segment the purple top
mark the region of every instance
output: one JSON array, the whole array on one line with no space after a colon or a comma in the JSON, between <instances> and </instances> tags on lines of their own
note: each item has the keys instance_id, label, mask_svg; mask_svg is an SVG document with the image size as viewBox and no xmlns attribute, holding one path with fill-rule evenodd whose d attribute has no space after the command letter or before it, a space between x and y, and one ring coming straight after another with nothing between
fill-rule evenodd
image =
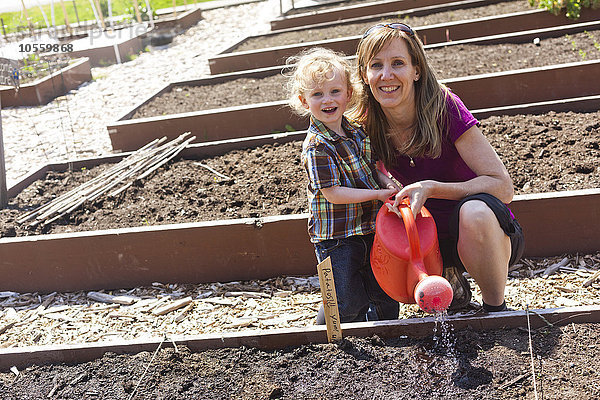
<instances>
[{"instance_id":1,"label":"purple top","mask_svg":"<svg viewBox=\"0 0 600 400\"><path fill-rule=\"evenodd\" d=\"M444 182L460 182L469 180L477 176L464 162L454 145L455 141L465 132L472 127L479 124L477 120L466 107L458 96L450 92L447 98L448 122L443 124L444 137L441 156L437 158L414 158L414 167L410 167L410 158L401 154L397 154L396 165L388 171L404 186L423 180L429 179ZM430 211L434 218L439 236L444 238L448 236L448 224L450 215L459 201L439 199L428 199L424 205Z\"/></svg>"}]
</instances>

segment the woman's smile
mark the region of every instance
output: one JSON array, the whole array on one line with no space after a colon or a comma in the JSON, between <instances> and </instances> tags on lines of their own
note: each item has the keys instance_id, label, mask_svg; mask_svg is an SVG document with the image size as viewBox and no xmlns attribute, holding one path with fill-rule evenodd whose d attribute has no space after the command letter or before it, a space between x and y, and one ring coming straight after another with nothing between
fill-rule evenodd
<instances>
[{"instance_id":1,"label":"woman's smile","mask_svg":"<svg viewBox=\"0 0 600 400\"><path fill-rule=\"evenodd\" d=\"M405 40L393 40L385 46L370 61L363 76L363 80L368 84L376 100L381 104L382 108L394 108L398 106L405 105L414 101L414 83L419 77L419 73L418 68L413 65Z\"/></svg>"},{"instance_id":2,"label":"woman's smile","mask_svg":"<svg viewBox=\"0 0 600 400\"><path fill-rule=\"evenodd\" d=\"M386 93L391 93L395 91L400 87L398 86L383 86L379 88Z\"/></svg>"}]
</instances>

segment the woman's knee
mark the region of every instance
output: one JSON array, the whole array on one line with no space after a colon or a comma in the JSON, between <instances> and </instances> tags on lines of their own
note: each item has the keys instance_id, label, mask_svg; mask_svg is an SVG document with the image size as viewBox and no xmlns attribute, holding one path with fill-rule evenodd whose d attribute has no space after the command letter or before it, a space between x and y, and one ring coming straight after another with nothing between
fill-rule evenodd
<instances>
[{"instance_id":1,"label":"woman's knee","mask_svg":"<svg viewBox=\"0 0 600 400\"><path fill-rule=\"evenodd\" d=\"M496 231L501 229L494 212L489 208L485 202L478 200L472 200L464 203L461 207L459 213L459 236L466 234L470 234L481 235L492 230Z\"/></svg>"}]
</instances>

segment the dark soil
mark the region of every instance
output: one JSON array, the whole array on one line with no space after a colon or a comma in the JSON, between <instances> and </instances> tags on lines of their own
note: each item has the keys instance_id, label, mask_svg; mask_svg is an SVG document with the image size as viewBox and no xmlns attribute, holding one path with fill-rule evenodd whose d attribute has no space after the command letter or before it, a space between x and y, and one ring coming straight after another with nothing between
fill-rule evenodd
<instances>
[{"instance_id":1,"label":"dark soil","mask_svg":"<svg viewBox=\"0 0 600 400\"><path fill-rule=\"evenodd\" d=\"M600 30L592 31L541 40L539 47L532 43L516 44L478 45L458 45L426 50L427 55L432 66L438 73L438 78L443 79L557 64L575 62L600 58ZM260 79L242 78L214 85L196 86L180 86L154 99L137 110L133 118L139 118L172 114L282 100L288 97L285 88L287 79L282 73Z\"/></svg>"},{"instance_id":2,"label":"dark soil","mask_svg":"<svg viewBox=\"0 0 600 400\"><path fill-rule=\"evenodd\" d=\"M46 233L55 233L250 217L254 218L275 215L306 213L307 203L305 190L307 179L300 161L301 140L283 144L267 145L257 148L233 151L221 156L205 159L201 162L233 179L225 180L197 164L196 160L181 160L167 164L141 183L128 189L122 198L99 200L76 211L68 217L46 226L31 228L26 224L20 225L15 221L27 211L44 203L92 178L108 166L69 172L50 172L45 180L35 182L14 198L10 199L8 208L0 211L0 236L22 236ZM493 116L482 120L482 130L506 165L513 179L517 194L534 193L592 188L600 188L600 113L551 113L541 115Z\"/></svg>"},{"instance_id":3,"label":"dark soil","mask_svg":"<svg viewBox=\"0 0 600 400\"><path fill-rule=\"evenodd\" d=\"M347 24L340 24L325 28L311 29L304 29L295 31L249 37L232 51L242 51L259 49L296 43L310 42L361 35L370 27L382 20L374 19L366 22ZM490 16L525 11L532 9L525 0L515 0L489 5L434 13L422 16L405 16L401 14L393 21L399 19L413 27L417 28L428 25ZM386 18L382 21L390 22L391 18Z\"/></svg>"},{"instance_id":4,"label":"dark soil","mask_svg":"<svg viewBox=\"0 0 600 400\"><path fill-rule=\"evenodd\" d=\"M600 346L596 345L600 329L598 324L572 324L561 327L542 328L532 332L533 363L536 377L535 393L531 374L532 366L527 328L477 332L471 330L453 331L445 338L438 335L419 339L403 337L383 340L377 337L363 338L348 337L336 344L312 344L272 351L244 347L240 348L211 350L194 353L182 346L160 350L155 358L148 352L131 355L108 354L95 361L73 365L34 366L21 371L18 377L9 372L0 374L0 392L4 400L57 398L62 399L129 399L135 390L135 399L407 399L415 400L456 399L496 400L501 399L532 399L559 400L574 398L588 400L600 398Z\"/></svg>"},{"instance_id":5,"label":"dark soil","mask_svg":"<svg viewBox=\"0 0 600 400\"><path fill-rule=\"evenodd\" d=\"M377 0L351 0L347 1L333 0L331 1L323 0L318 2L321 4L314 5L314 3L308 6L302 6L294 2L295 8L291 8L285 12L286 17L287 16L310 13L316 12L322 10L327 10L340 7L344 7L359 4L369 3Z\"/></svg>"},{"instance_id":6,"label":"dark soil","mask_svg":"<svg viewBox=\"0 0 600 400\"><path fill-rule=\"evenodd\" d=\"M524 328L483 332L462 330L442 339L438 336L416 339L403 337L384 340L377 338L347 338L338 344L313 344L273 351L250 348L223 349L192 353L182 346L160 350L152 361L153 354L145 352L133 356L109 354L95 361L73 365L33 366L16 375L11 372L0 373L0 398L9 400L53 398L70 399L126 399L135 392L135 399L501 399L530 399L534 398L528 335ZM306 208L306 178L300 162L301 141L233 152L201 161L234 180L223 180L189 159L168 164L140 184L129 189L122 198L100 200L47 227L30 229L15 222L25 211L44 203L98 174L106 165L87 170L48 174L45 180L34 183L11 201L7 209L0 211L0 236L18 236L245 217L256 217L304 212ZM518 194L600 187L600 112L592 113L550 113L539 116L528 115L493 117L482 120L483 131L508 167ZM597 344L600 328L596 323L539 329L531 333L538 392L546 400L572 398L583 400L599 398L600 348ZM466 63L481 65L484 73L494 62L488 56L468 57ZM258 91L260 100L268 97L259 87L248 92ZM218 98L222 92L212 87L210 97ZM550 52L543 42L539 59ZM456 57L446 63L454 70ZM277 100L283 98L279 83Z\"/></svg>"}]
</instances>

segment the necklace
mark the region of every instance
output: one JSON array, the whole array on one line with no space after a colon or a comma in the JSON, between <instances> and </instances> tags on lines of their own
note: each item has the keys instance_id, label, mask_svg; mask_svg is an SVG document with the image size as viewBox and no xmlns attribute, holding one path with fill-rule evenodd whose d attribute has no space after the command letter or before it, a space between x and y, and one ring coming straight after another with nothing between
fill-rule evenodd
<instances>
[{"instance_id":1,"label":"necklace","mask_svg":"<svg viewBox=\"0 0 600 400\"><path fill-rule=\"evenodd\" d=\"M401 148L400 144L401 142L399 138L400 137L402 136L402 131L397 129L392 129L392 132L397 133L397 135L395 135L388 133L388 135L387 135L397 147L397 148ZM409 166L411 167L415 167L416 165L413 158L411 156L407 155L410 160L409 162Z\"/></svg>"}]
</instances>

